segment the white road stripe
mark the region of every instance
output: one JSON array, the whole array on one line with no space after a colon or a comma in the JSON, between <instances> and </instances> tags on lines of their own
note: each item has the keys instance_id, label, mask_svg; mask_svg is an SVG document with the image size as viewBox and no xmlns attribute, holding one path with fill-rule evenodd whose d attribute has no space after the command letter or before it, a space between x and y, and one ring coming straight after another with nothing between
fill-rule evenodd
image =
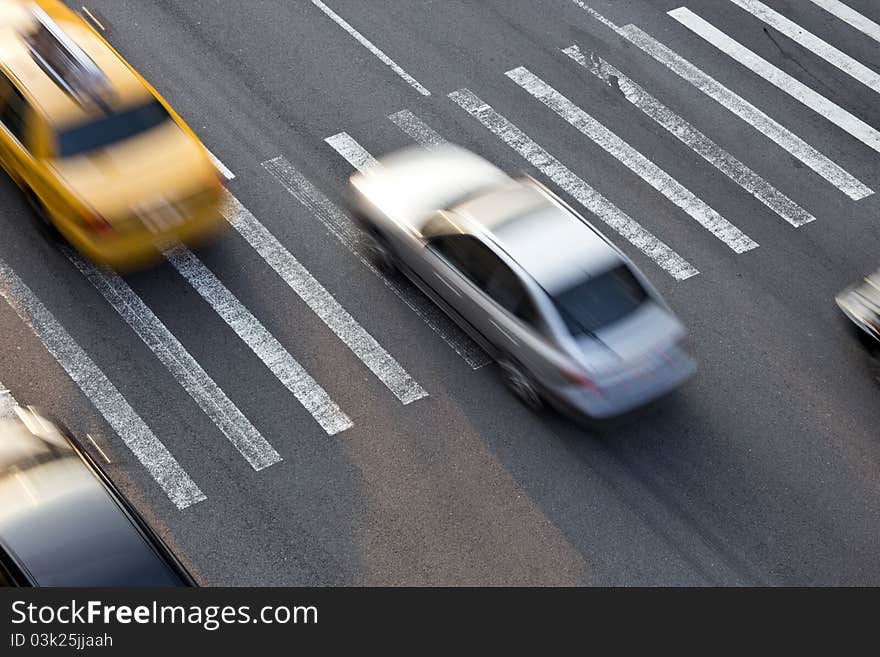
<instances>
[{"instance_id":1,"label":"white road stripe","mask_svg":"<svg viewBox=\"0 0 880 657\"><path fill-rule=\"evenodd\" d=\"M758 0L729 0L762 21L845 73L867 86L876 92L880 93L880 75L863 64L795 23Z\"/></svg>"},{"instance_id":2,"label":"white road stripe","mask_svg":"<svg viewBox=\"0 0 880 657\"><path fill-rule=\"evenodd\" d=\"M619 27L580 0L571 0L574 4L581 8L594 19L605 25L652 57L753 127L854 200L860 200L875 192L821 153L747 101L719 83L700 69L634 25Z\"/></svg>"},{"instance_id":3,"label":"white road stripe","mask_svg":"<svg viewBox=\"0 0 880 657\"><path fill-rule=\"evenodd\" d=\"M526 91L550 108L571 125L598 145L723 242L737 254L756 248L757 244L666 172L571 101L524 67L518 67L505 74Z\"/></svg>"},{"instance_id":4,"label":"white road stripe","mask_svg":"<svg viewBox=\"0 0 880 657\"><path fill-rule=\"evenodd\" d=\"M381 279L390 290L434 331L441 339L473 369L478 369L491 362L487 354L458 328L451 320L416 288L407 284L404 280L396 280L381 273L372 262L364 235L346 214L336 206L283 157L278 157L261 164L268 171L305 207L353 254L362 262L364 266Z\"/></svg>"},{"instance_id":5,"label":"white road stripe","mask_svg":"<svg viewBox=\"0 0 880 657\"><path fill-rule=\"evenodd\" d=\"M880 133L857 117L821 95L742 45L685 7L667 12L670 16L699 36L764 79L822 116L874 150L880 153Z\"/></svg>"},{"instance_id":6,"label":"white road stripe","mask_svg":"<svg viewBox=\"0 0 880 657\"><path fill-rule=\"evenodd\" d=\"M469 90L463 89L448 94L450 98L475 118L516 152L604 222L642 251L677 280L687 279L697 274L697 270L680 256L576 175L514 125Z\"/></svg>"},{"instance_id":7,"label":"white road stripe","mask_svg":"<svg viewBox=\"0 0 880 657\"><path fill-rule=\"evenodd\" d=\"M409 110L402 110L393 114L388 117L398 128L419 144L426 147L432 147L441 146L447 143L443 137Z\"/></svg>"},{"instance_id":8,"label":"white road stripe","mask_svg":"<svg viewBox=\"0 0 880 657\"><path fill-rule=\"evenodd\" d=\"M838 0L810 0L810 1L861 32L880 43L880 25L864 16Z\"/></svg>"},{"instance_id":9,"label":"white road stripe","mask_svg":"<svg viewBox=\"0 0 880 657\"><path fill-rule=\"evenodd\" d=\"M167 449L102 372L22 280L0 259L0 294L41 341L45 347L95 407L178 508L182 510L207 498Z\"/></svg>"},{"instance_id":10,"label":"white road stripe","mask_svg":"<svg viewBox=\"0 0 880 657\"><path fill-rule=\"evenodd\" d=\"M16 400L14 399L10 390L8 390L0 381L0 420L15 418L15 414L13 408L16 404Z\"/></svg>"},{"instance_id":11,"label":"white road stripe","mask_svg":"<svg viewBox=\"0 0 880 657\"><path fill-rule=\"evenodd\" d=\"M430 96L430 91L411 76L388 56L324 3L319 0L311 0L314 5L320 9L329 17L385 64L420 93L425 96Z\"/></svg>"},{"instance_id":12,"label":"white road stripe","mask_svg":"<svg viewBox=\"0 0 880 657\"><path fill-rule=\"evenodd\" d=\"M264 326L225 286L205 264L184 246L178 246L165 253L167 259L233 330L285 387L292 393L328 434L333 435L352 427L352 422L327 393L305 370Z\"/></svg>"},{"instance_id":13,"label":"white road stripe","mask_svg":"<svg viewBox=\"0 0 880 657\"><path fill-rule=\"evenodd\" d=\"M325 142L333 148L349 162L354 167L360 171L368 167L376 164L375 158L355 140L345 132L341 132L329 137L325 138Z\"/></svg>"},{"instance_id":14,"label":"white road stripe","mask_svg":"<svg viewBox=\"0 0 880 657\"><path fill-rule=\"evenodd\" d=\"M429 395L372 336L364 329L308 271L232 194L226 193L222 211L227 220L267 263L309 307L381 381L402 403L407 404Z\"/></svg>"},{"instance_id":15,"label":"white road stripe","mask_svg":"<svg viewBox=\"0 0 880 657\"><path fill-rule=\"evenodd\" d=\"M100 269L69 248L64 248L66 255L135 332L179 383L251 465L257 471L281 461L281 457L217 385L177 339L121 277L112 272Z\"/></svg>"},{"instance_id":16,"label":"white road stripe","mask_svg":"<svg viewBox=\"0 0 880 657\"><path fill-rule=\"evenodd\" d=\"M798 227L815 220L814 216L799 206L714 142L606 61L595 55L588 61L577 45L562 50L567 55L614 89L620 91L627 100L740 186L793 226Z\"/></svg>"},{"instance_id":17,"label":"white road stripe","mask_svg":"<svg viewBox=\"0 0 880 657\"><path fill-rule=\"evenodd\" d=\"M235 179L235 176L233 172L209 150L206 147L206 151L208 155L215 167L222 176L228 181Z\"/></svg>"},{"instance_id":18,"label":"white road stripe","mask_svg":"<svg viewBox=\"0 0 880 657\"><path fill-rule=\"evenodd\" d=\"M632 24L619 29L619 34L690 83L702 92L745 121L854 200L860 200L874 193L870 188L783 126L750 103L656 40Z\"/></svg>"}]
</instances>

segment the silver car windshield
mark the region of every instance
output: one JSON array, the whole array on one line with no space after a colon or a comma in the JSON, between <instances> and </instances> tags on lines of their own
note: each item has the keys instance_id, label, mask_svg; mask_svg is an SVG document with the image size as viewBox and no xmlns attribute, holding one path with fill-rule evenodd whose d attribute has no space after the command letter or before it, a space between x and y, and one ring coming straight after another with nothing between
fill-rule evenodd
<instances>
[{"instance_id":1,"label":"silver car windshield","mask_svg":"<svg viewBox=\"0 0 880 657\"><path fill-rule=\"evenodd\" d=\"M648 294L626 265L621 265L599 275L583 280L571 287L551 297L572 336L589 335L628 316L646 301Z\"/></svg>"}]
</instances>

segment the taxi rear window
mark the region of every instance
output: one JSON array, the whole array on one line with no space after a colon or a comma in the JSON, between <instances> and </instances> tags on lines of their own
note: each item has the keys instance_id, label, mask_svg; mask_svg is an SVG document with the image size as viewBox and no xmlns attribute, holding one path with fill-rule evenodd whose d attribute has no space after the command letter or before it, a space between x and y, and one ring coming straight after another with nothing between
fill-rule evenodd
<instances>
[{"instance_id":1,"label":"taxi rear window","mask_svg":"<svg viewBox=\"0 0 880 657\"><path fill-rule=\"evenodd\" d=\"M100 119L60 131L57 136L58 156L64 158L73 157L111 146L149 131L171 119L162 104L155 100L145 104L120 112L101 117Z\"/></svg>"}]
</instances>

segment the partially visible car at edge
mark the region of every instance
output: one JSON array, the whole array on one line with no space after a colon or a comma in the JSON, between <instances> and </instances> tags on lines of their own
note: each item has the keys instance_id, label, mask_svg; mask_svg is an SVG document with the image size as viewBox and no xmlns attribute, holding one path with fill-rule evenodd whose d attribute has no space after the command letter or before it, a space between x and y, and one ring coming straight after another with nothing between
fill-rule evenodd
<instances>
[{"instance_id":1,"label":"partially visible car at edge","mask_svg":"<svg viewBox=\"0 0 880 657\"><path fill-rule=\"evenodd\" d=\"M852 324L858 337L868 353L871 373L876 382L880 383L880 270L877 270L858 283L851 285L839 293L835 298L837 305Z\"/></svg>"},{"instance_id":2,"label":"partially visible car at edge","mask_svg":"<svg viewBox=\"0 0 880 657\"><path fill-rule=\"evenodd\" d=\"M34 587L184 587L197 585L191 574L91 457L66 430L35 409L15 406L15 417L0 418L0 585Z\"/></svg>"}]
</instances>

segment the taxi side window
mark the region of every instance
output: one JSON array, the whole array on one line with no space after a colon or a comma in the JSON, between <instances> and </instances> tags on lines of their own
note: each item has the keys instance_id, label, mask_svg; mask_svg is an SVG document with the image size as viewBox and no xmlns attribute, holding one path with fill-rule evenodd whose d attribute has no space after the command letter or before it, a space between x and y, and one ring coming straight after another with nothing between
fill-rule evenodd
<instances>
[{"instance_id":1,"label":"taxi side window","mask_svg":"<svg viewBox=\"0 0 880 657\"><path fill-rule=\"evenodd\" d=\"M0 74L0 121L21 144L27 148L26 131L29 108L27 102L21 93L9 80L5 75Z\"/></svg>"}]
</instances>

